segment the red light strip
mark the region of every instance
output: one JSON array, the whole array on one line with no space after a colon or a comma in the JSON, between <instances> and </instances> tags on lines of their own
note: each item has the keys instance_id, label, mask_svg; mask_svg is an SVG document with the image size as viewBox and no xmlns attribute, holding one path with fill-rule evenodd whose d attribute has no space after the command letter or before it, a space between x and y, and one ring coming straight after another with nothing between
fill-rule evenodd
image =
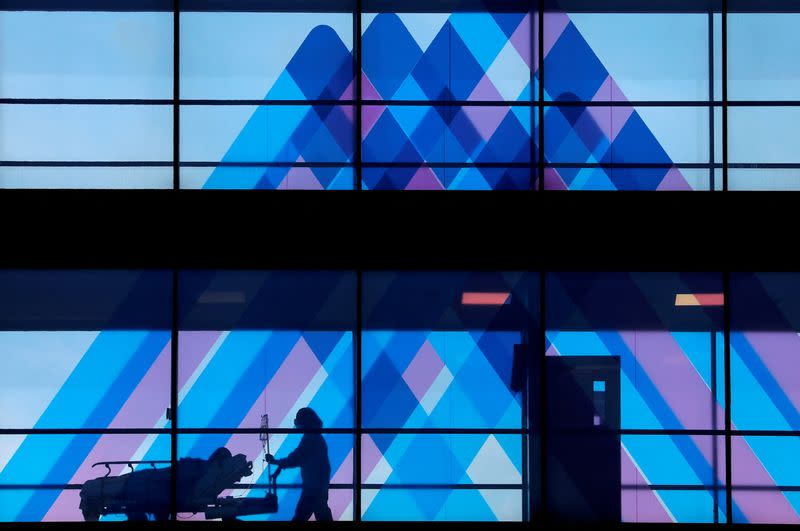
<instances>
[{"instance_id":1,"label":"red light strip","mask_svg":"<svg viewBox=\"0 0 800 531\"><path fill-rule=\"evenodd\" d=\"M715 307L724 306L724 293L702 293L690 294L676 294L675 302L675 306L682 307L692 306Z\"/></svg>"},{"instance_id":2,"label":"red light strip","mask_svg":"<svg viewBox=\"0 0 800 531\"><path fill-rule=\"evenodd\" d=\"M493 306L501 306L509 303L511 294L508 292L464 292L462 295L462 304L465 305Z\"/></svg>"}]
</instances>

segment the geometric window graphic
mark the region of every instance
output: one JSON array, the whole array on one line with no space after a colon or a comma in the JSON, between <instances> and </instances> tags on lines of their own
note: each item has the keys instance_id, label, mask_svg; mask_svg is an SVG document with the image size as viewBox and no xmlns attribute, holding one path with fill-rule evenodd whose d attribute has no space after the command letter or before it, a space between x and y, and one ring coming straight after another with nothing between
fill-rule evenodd
<instances>
[{"instance_id":1,"label":"geometric window graphic","mask_svg":"<svg viewBox=\"0 0 800 531\"><path fill-rule=\"evenodd\" d=\"M0 342L5 364L0 380L0 520L17 522L170 519L172 512L169 478L177 466L175 518L190 521L226 519L233 513L244 521L290 520L302 498L306 472L288 467L272 485L266 452L285 459L310 434L318 433L327 454L328 507L335 521L530 521L544 512L557 521L665 523L797 523L800 470L795 464L800 420L796 363L800 325L800 277L795 273L561 272L158 270L6 270L0 273ZM299 428L294 421L302 407L314 409L323 427ZM214 479L214 494L204 498L208 483L186 471L205 466ZM214 467L227 459L244 464L231 478Z\"/></svg>"},{"instance_id":2,"label":"geometric window graphic","mask_svg":"<svg viewBox=\"0 0 800 531\"><path fill-rule=\"evenodd\" d=\"M798 103L791 98L800 79L793 55L797 12L769 13L723 6L720 2L656 12L649 3L618 12L560 1L546 8L492 1L423 6L378 2L354 13L352 3L334 2L302 8L230 4L224 12L204 1L181 5L177 26L171 10L86 11L78 4L47 12L21 0L23 9L0 11L3 86L0 91L0 188L143 188L317 190L797 190L796 153L774 138L794 138Z\"/></svg>"}]
</instances>

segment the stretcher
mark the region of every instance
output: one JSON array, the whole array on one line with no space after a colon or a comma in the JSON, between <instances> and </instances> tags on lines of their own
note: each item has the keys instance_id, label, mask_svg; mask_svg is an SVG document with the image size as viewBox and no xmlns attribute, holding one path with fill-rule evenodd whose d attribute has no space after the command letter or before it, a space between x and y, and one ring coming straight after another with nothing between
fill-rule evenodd
<instances>
[{"instance_id":1,"label":"stretcher","mask_svg":"<svg viewBox=\"0 0 800 531\"><path fill-rule=\"evenodd\" d=\"M269 485L264 497L220 497L223 491L234 488L243 478L253 475L252 464L243 454L232 455L225 447L216 450L209 459L183 458L176 461L176 513L203 513L207 519L233 520L240 516L275 513L278 509L276 489L276 475L269 475ZM86 521L98 521L102 515L123 514L130 520L144 520L150 517L157 520L168 520L171 513L172 466L156 467L172 462L150 460L146 461L106 461L95 463L92 467L105 466L107 471L105 476L86 481L80 491L80 509ZM127 465L131 472L112 476L111 465Z\"/></svg>"}]
</instances>

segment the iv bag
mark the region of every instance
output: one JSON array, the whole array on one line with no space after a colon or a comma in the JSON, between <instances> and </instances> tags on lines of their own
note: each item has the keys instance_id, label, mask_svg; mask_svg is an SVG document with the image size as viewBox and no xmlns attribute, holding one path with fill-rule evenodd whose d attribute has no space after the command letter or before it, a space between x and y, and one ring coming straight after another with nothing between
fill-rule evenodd
<instances>
[{"instance_id":1,"label":"iv bag","mask_svg":"<svg viewBox=\"0 0 800 531\"><path fill-rule=\"evenodd\" d=\"M259 434L259 441L265 442L269 440L269 435L267 431L269 426L268 415L264 414L261 418L261 430L262 430Z\"/></svg>"}]
</instances>

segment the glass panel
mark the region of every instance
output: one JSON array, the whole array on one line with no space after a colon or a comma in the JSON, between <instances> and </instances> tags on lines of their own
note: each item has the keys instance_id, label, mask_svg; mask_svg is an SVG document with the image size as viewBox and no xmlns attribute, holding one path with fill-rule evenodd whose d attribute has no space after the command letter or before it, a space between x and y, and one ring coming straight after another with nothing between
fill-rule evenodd
<instances>
[{"instance_id":1,"label":"glass panel","mask_svg":"<svg viewBox=\"0 0 800 531\"><path fill-rule=\"evenodd\" d=\"M520 428L522 421L521 395L513 390L512 377L515 345L524 344L523 335L529 333L528 309L536 294L523 273L378 273L364 274L364 329L362 339L362 370L363 422L365 427L389 427ZM471 303L473 294L478 299Z\"/></svg>"},{"instance_id":2,"label":"glass panel","mask_svg":"<svg viewBox=\"0 0 800 531\"><path fill-rule=\"evenodd\" d=\"M0 161L172 161L172 105L37 105L8 104L0 106Z\"/></svg>"},{"instance_id":3,"label":"glass panel","mask_svg":"<svg viewBox=\"0 0 800 531\"><path fill-rule=\"evenodd\" d=\"M693 107L602 107L581 105L575 100L559 100L559 106L546 108L545 121L545 158L552 163L663 164L708 163L710 156L709 144L710 134L709 109Z\"/></svg>"},{"instance_id":4,"label":"glass panel","mask_svg":"<svg viewBox=\"0 0 800 531\"><path fill-rule=\"evenodd\" d=\"M460 13L365 13L362 18L363 30L362 38L364 98L374 100L530 101L531 32L530 17L527 13Z\"/></svg>"},{"instance_id":5,"label":"glass panel","mask_svg":"<svg viewBox=\"0 0 800 531\"><path fill-rule=\"evenodd\" d=\"M352 188L352 170L346 167L353 158L353 107L324 105L302 106L185 106L181 113L182 126L181 145L182 162L202 164L202 168L182 168L190 188L264 188L271 189L300 188L333 189ZM218 163L247 166L230 168L215 165Z\"/></svg>"},{"instance_id":6,"label":"glass panel","mask_svg":"<svg viewBox=\"0 0 800 531\"><path fill-rule=\"evenodd\" d=\"M332 164L324 166L292 165L273 167L262 165L240 166L213 165L193 167L182 167L181 172L181 189L256 189L281 190L350 190L354 188L354 168Z\"/></svg>"},{"instance_id":7,"label":"glass panel","mask_svg":"<svg viewBox=\"0 0 800 531\"><path fill-rule=\"evenodd\" d=\"M363 109L363 158L365 162L390 164L394 162L467 163L528 163L530 159L530 110L524 107L446 106L368 106Z\"/></svg>"},{"instance_id":8,"label":"glass panel","mask_svg":"<svg viewBox=\"0 0 800 531\"><path fill-rule=\"evenodd\" d=\"M800 119L800 107L730 107L728 111L729 115L729 152L730 162L750 164L759 163L800 163L800 136L798 126Z\"/></svg>"},{"instance_id":9,"label":"glass panel","mask_svg":"<svg viewBox=\"0 0 800 531\"><path fill-rule=\"evenodd\" d=\"M728 174L728 190L800 190L800 169L777 169L773 168L765 169L735 168L730 168Z\"/></svg>"},{"instance_id":10,"label":"glass panel","mask_svg":"<svg viewBox=\"0 0 800 531\"><path fill-rule=\"evenodd\" d=\"M721 301L722 275L693 273L557 273L547 275L547 356L620 357L621 428L626 429L695 429L724 428L724 350Z\"/></svg>"},{"instance_id":11,"label":"glass panel","mask_svg":"<svg viewBox=\"0 0 800 531\"><path fill-rule=\"evenodd\" d=\"M800 21L800 13L751 13L731 12L728 16L729 91L727 96L732 100L797 100L800 93L800 64L796 59L796 52L800 44L800 37L795 29Z\"/></svg>"},{"instance_id":12,"label":"glass panel","mask_svg":"<svg viewBox=\"0 0 800 531\"><path fill-rule=\"evenodd\" d=\"M731 275L731 358L732 422L737 429L800 430L800 372L797 368L797 358L800 353L800 338L797 333L800 328L800 310L796 302L800 293L800 275L771 273L740 273Z\"/></svg>"},{"instance_id":13,"label":"glass panel","mask_svg":"<svg viewBox=\"0 0 800 531\"><path fill-rule=\"evenodd\" d=\"M545 17L545 87L547 96L558 101L561 94L574 93L582 101L630 101L655 100L700 101L709 99L709 19L706 13L547 13ZM721 55L721 48L717 47L715 53Z\"/></svg>"},{"instance_id":14,"label":"glass panel","mask_svg":"<svg viewBox=\"0 0 800 531\"><path fill-rule=\"evenodd\" d=\"M381 489L365 489L361 490L363 520L372 521L522 521L522 497L519 490L507 489L399 489L385 487Z\"/></svg>"},{"instance_id":15,"label":"glass panel","mask_svg":"<svg viewBox=\"0 0 800 531\"><path fill-rule=\"evenodd\" d=\"M172 25L172 13L118 12L4 11L0 13L0 74L4 82L0 86L0 98L108 98L171 99L173 70Z\"/></svg>"},{"instance_id":16,"label":"glass panel","mask_svg":"<svg viewBox=\"0 0 800 531\"><path fill-rule=\"evenodd\" d=\"M711 189L710 170L703 169L671 167L656 168L648 167L580 167L579 164L545 168L545 190L649 190L654 191L707 190ZM715 181L717 190L722 188L721 177L717 177Z\"/></svg>"},{"instance_id":17,"label":"glass panel","mask_svg":"<svg viewBox=\"0 0 800 531\"><path fill-rule=\"evenodd\" d=\"M173 188L173 171L170 162L158 167L143 167L139 166L123 167L98 167L94 166L70 167L0 166L0 188L81 189L117 188L134 189Z\"/></svg>"},{"instance_id":18,"label":"glass panel","mask_svg":"<svg viewBox=\"0 0 800 531\"><path fill-rule=\"evenodd\" d=\"M269 415L270 427L292 427L296 411L303 406L316 410L325 427L351 427L353 423L353 343L355 275L351 273L239 271L186 271L181 273L180 294L182 316L179 346L178 387L182 427L260 428L263 415Z\"/></svg>"},{"instance_id":19,"label":"glass panel","mask_svg":"<svg viewBox=\"0 0 800 531\"><path fill-rule=\"evenodd\" d=\"M622 519L627 522L704 523L725 522L725 446L723 437L676 435L622 435Z\"/></svg>"},{"instance_id":20,"label":"glass panel","mask_svg":"<svg viewBox=\"0 0 800 531\"><path fill-rule=\"evenodd\" d=\"M522 435L480 434L460 435L430 434L382 434L363 435L362 444L362 511L365 519L434 520L520 520L522 497L521 488Z\"/></svg>"},{"instance_id":21,"label":"glass panel","mask_svg":"<svg viewBox=\"0 0 800 531\"><path fill-rule=\"evenodd\" d=\"M165 519L168 515L170 503L170 434L140 434L132 435L104 434L34 434L5 436L0 438L0 520L10 522L121 520ZM123 462L103 466L106 461Z\"/></svg>"},{"instance_id":22,"label":"glass panel","mask_svg":"<svg viewBox=\"0 0 800 531\"><path fill-rule=\"evenodd\" d=\"M179 520L199 521L237 518L243 520L292 520L304 483L300 469L287 467L279 473L274 491L270 485L270 474L276 473L276 466L265 464L266 441L262 441L257 433L215 433L211 434L184 434L179 436L179 466L202 468L208 460L214 461L214 454L224 456L225 469L231 473L225 476L211 469L207 474L215 478L213 482L193 481L189 471L187 481L178 481ZM334 520L352 520L353 478L353 434L270 434L269 451L279 459L284 459L300 444L303 437L309 437L303 443L319 452L301 470L306 479L328 476L324 481L330 480L326 503ZM319 463L322 471L310 468L314 463ZM273 495L277 495L277 505Z\"/></svg>"},{"instance_id":23,"label":"glass panel","mask_svg":"<svg viewBox=\"0 0 800 531\"><path fill-rule=\"evenodd\" d=\"M0 427L21 429L40 428L165 428L170 388L170 276L169 272L107 271L4 271L0 276L0 350L3 354L3 369L0 374Z\"/></svg>"},{"instance_id":24,"label":"glass panel","mask_svg":"<svg viewBox=\"0 0 800 531\"><path fill-rule=\"evenodd\" d=\"M280 13L184 12L181 17L181 97L187 99L243 99L247 100L276 99L319 99L332 100L353 98L352 15L348 13Z\"/></svg>"},{"instance_id":25,"label":"glass panel","mask_svg":"<svg viewBox=\"0 0 800 531\"><path fill-rule=\"evenodd\" d=\"M773 437L756 435L744 437L732 436L732 483L734 507L734 523L772 523L795 524L800 522L798 515L800 499L797 494L800 486L800 471L796 457L800 448L800 438L792 436Z\"/></svg>"}]
</instances>

